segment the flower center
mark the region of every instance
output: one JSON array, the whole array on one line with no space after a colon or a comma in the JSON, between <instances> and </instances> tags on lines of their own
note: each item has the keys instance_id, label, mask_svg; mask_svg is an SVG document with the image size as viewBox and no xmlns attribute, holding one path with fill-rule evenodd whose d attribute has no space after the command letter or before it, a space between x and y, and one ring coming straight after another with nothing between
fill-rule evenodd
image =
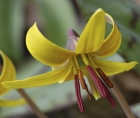
<instances>
[{"instance_id":1,"label":"flower center","mask_svg":"<svg viewBox=\"0 0 140 118\"><path fill-rule=\"evenodd\" d=\"M92 92L95 98L95 99L99 99L101 94L101 97L106 98L107 98L113 107L116 105L114 100L110 93L109 92L107 87L112 88L113 86L113 85L108 78L99 67L98 69L94 63L94 67L92 64L90 65L89 66L90 62L90 61L86 54L81 54L79 55L73 56L72 59L73 66L75 77L75 82L76 82L75 84L76 94L78 102L79 107L82 112L83 112L83 108L84 109L82 100L80 92L80 85L81 85L83 89L85 89L87 93L90 100L91 101L92 101L92 97L90 92L89 91L88 87L84 79L84 76L86 76L89 81L90 87L91 85ZM80 81L80 84L79 83Z\"/></svg>"},{"instance_id":2,"label":"flower center","mask_svg":"<svg viewBox=\"0 0 140 118\"><path fill-rule=\"evenodd\" d=\"M83 89L85 89L87 93L90 100L91 101L92 101L92 97L89 91L86 83L84 79L82 70L84 70L85 66L85 65L81 57L81 55L76 55L78 56L73 56L73 61L72 61L74 64L73 63L74 67L74 72L80 82L81 85Z\"/></svg>"},{"instance_id":3,"label":"flower center","mask_svg":"<svg viewBox=\"0 0 140 118\"><path fill-rule=\"evenodd\" d=\"M88 87L84 79L84 76L86 76L89 82L90 86L92 90L93 95L97 101L100 97L107 98L113 107L114 105L115 107L115 102L110 93L107 87L112 88L113 86L109 79L100 68L98 68L94 62L93 58L96 58L93 56L92 58L91 55L88 53L84 53L86 54L80 54L72 56L72 59L71 57L74 72L75 76L74 78L75 82L75 87L76 95L78 103L78 105L82 113L84 110L83 103L82 101L80 89L80 85L81 85L83 89L85 89L87 93L90 100L91 101L92 101L92 97L90 92L89 91ZM75 30L70 29L68 31L68 36L69 38L67 44L67 49L70 50L75 51L78 40L79 35L74 31ZM80 81L80 84L79 83Z\"/></svg>"}]
</instances>

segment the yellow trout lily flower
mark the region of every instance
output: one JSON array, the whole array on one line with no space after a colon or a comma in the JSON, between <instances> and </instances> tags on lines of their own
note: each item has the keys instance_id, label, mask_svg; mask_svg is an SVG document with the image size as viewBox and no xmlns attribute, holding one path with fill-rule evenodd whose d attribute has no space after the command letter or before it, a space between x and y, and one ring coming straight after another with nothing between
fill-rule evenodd
<instances>
[{"instance_id":1,"label":"yellow trout lily flower","mask_svg":"<svg viewBox=\"0 0 140 118\"><path fill-rule=\"evenodd\" d=\"M16 73L15 68L13 64L9 58L0 50L0 54L2 58L3 62L2 66L1 64L0 67L1 65L0 81L0 82L11 81L15 79L15 77ZM25 102L24 99L12 100L10 100L0 99L0 107L4 107L15 106L22 104L26 103ZM0 83L0 95L2 95L8 92L10 90L5 88L4 88Z\"/></svg>"},{"instance_id":2,"label":"yellow trout lily flower","mask_svg":"<svg viewBox=\"0 0 140 118\"><path fill-rule=\"evenodd\" d=\"M65 81L72 80L74 79L75 83L76 96L81 113L84 109L81 97L80 90L80 86L79 81L81 84L82 88L86 90L90 100L92 100L92 97L84 80L85 76L87 78L91 87L92 92L95 99L99 99L101 97L107 98L113 107L115 106L115 102L112 97L108 89L113 87L113 85L110 81L107 76L117 74L122 72L127 71L134 67L138 63L136 62L124 63L116 62L101 60L100 58L109 56L116 52L119 48L121 43L121 35L114 21L110 15L106 13L101 9L98 9L90 18L81 35L79 36L74 30L70 29L68 31L68 36L69 38L67 44L67 49L64 49L54 44L43 36L39 31L35 23L29 30L27 34L26 40L27 48L34 58L43 63L51 67L52 65L53 71L42 74L22 80L12 81L2 83L4 87L11 89L16 88L23 88L39 86L48 85L53 84L57 82L61 83ZM109 35L104 40L105 34L105 24L106 22L110 23L113 27Z\"/></svg>"}]
</instances>

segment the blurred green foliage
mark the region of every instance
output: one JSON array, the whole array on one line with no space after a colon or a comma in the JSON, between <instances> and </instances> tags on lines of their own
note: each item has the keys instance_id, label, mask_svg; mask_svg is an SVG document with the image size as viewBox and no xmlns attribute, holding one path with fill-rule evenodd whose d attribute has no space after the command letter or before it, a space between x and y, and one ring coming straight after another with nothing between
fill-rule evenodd
<instances>
[{"instance_id":1,"label":"blurred green foliage","mask_svg":"<svg viewBox=\"0 0 140 118\"><path fill-rule=\"evenodd\" d=\"M14 0L14 2L11 0L1 0L0 3L0 49L6 53L11 59L15 61L19 61L22 57L23 51L23 46L22 42L23 38L24 20L25 20L24 17L25 5L25 1Z\"/></svg>"},{"instance_id":2,"label":"blurred green foliage","mask_svg":"<svg viewBox=\"0 0 140 118\"><path fill-rule=\"evenodd\" d=\"M56 44L62 47L64 47L66 46L66 42L68 38L67 35L67 30L70 28L72 28L76 30L79 30L79 27L77 22L76 21L76 14L72 14L74 13L74 9L71 8L73 7L69 7L67 6L72 6L72 3L69 1L63 0L59 0L59 2L57 2L54 0L39 0L41 1L36 0L36 1L40 15L42 19L45 31L44 33L46 33L48 39L55 43Z\"/></svg>"}]
</instances>

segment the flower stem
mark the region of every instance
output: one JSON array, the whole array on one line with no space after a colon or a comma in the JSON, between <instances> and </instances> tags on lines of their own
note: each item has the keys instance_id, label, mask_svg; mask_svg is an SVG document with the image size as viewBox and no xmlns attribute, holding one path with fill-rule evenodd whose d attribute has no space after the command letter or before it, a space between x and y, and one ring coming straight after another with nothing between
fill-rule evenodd
<instances>
[{"instance_id":1,"label":"flower stem","mask_svg":"<svg viewBox=\"0 0 140 118\"><path fill-rule=\"evenodd\" d=\"M17 89L17 90L26 101L29 105L35 112L38 117L41 118L48 118L45 114L40 111L39 109L29 97L24 91L23 89Z\"/></svg>"},{"instance_id":2,"label":"flower stem","mask_svg":"<svg viewBox=\"0 0 140 118\"><path fill-rule=\"evenodd\" d=\"M122 108L125 113L127 117L128 118L135 118L135 117L130 109L130 108L127 102L122 94L118 88L112 80L110 80L113 84L113 88L111 89L113 93L117 99Z\"/></svg>"}]
</instances>

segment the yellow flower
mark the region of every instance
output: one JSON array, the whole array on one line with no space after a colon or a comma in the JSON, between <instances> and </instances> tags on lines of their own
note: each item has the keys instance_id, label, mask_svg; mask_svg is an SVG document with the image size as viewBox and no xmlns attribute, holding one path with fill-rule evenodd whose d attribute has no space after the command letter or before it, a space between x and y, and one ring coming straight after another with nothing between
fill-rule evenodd
<instances>
[{"instance_id":1,"label":"yellow flower","mask_svg":"<svg viewBox=\"0 0 140 118\"><path fill-rule=\"evenodd\" d=\"M113 85L107 77L108 76L122 72L127 71L134 67L138 63L136 62L124 63L100 60L100 58L109 56L116 52L120 46L121 42L121 35L118 29L111 16L106 13L101 9L98 9L91 17L88 22L80 37L74 30L70 29L68 31L68 35L69 39L67 43L67 49L64 49L54 44L44 37L39 31L35 23L29 30L27 34L26 41L27 47L30 52L34 58L43 63L49 66L53 66L53 71L42 74L22 80L12 81L2 83L4 87L11 89L16 88L23 88L39 86L48 85L58 82L61 83L65 81L71 80L75 79L75 89L79 107L82 112L84 110L80 92L80 86L79 81L80 81L82 88L86 90L91 101L92 97L84 80L84 77L87 77L92 90L93 95L95 99L99 99L100 97L104 97L108 99L112 106L115 106L115 103L111 95L108 90L107 86L112 89ZM106 22L110 23L113 27L109 35L104 40L105 30L105 24Z\"/></svg>"},{"instance_id":2,"label":"yellow flower","mask_svg":"<svg viewBox=\"0 0 140 118\"><path fill-rule=\"evenodd\" d=\"M15 68L13 64L9 58L0 50L0 54L2 58L3 62L3 63L4 64L0 65L0 69L1 73L0 74L0 82L11 81L15 79L16 73ZM26 102L22 99L14 100L10 100L0 99L0 107L1 107L16 106L22 104L23 104ZM9 90L5 88L0 84L0 95L2 95L8 92Z\"/></svg>"}]
</instances>

